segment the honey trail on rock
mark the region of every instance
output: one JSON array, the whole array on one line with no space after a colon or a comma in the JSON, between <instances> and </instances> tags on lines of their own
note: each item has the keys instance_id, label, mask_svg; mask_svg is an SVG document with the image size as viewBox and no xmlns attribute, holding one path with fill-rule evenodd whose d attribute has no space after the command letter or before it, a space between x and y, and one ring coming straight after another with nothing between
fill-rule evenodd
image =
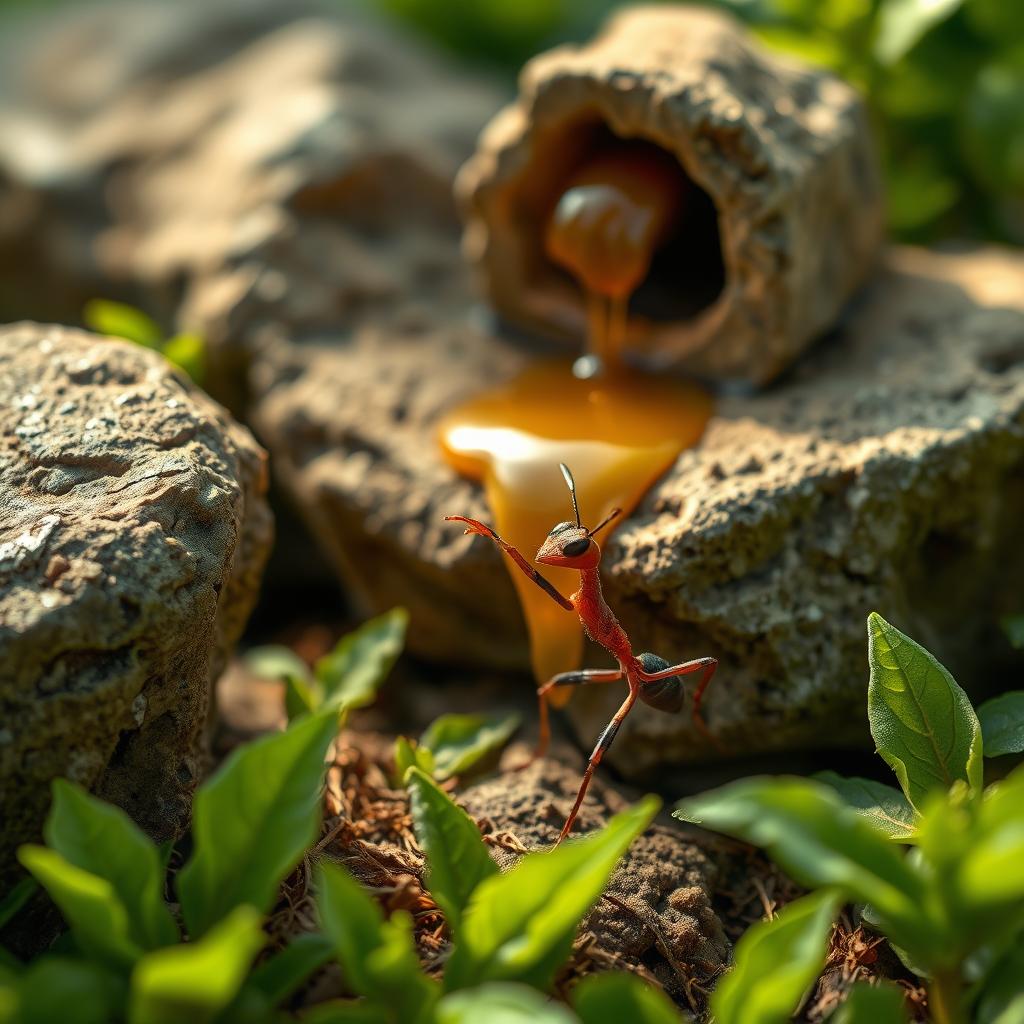
<instances>
[{"instance_id":1,"label":"honey trail on rock","mask_svg":"<svg viewBox=\"0 0 1024 1024\"><path fill-rule=\"evenodd\" d=\"M547 225L546 244L549 258L570 270L588 296L589 320L588 355L574 363L567 359L536 362L514 380L473 398L448 413L440 423L439 438L445 457L460 474L483 481L497 533L529 557L536 551L554 524L568 517L567 501L557 464L567 462L575 476L582 520L597 523L619 506L627 515L681 451L699 441L713 408L710 397L695 385L631 370L622 359L627 341L626 318L629 298L646 276L654 255L676 224L686 198L679 188L678 169L654 153L621 148L597 154L574 173L554 207ZM529 630L532 668L539 683L582 664L583 627L520 573L511 572ZM572 593L578 586L578 573L557 568L545 573L563 594Z\"/></svg>"}]
</instances>

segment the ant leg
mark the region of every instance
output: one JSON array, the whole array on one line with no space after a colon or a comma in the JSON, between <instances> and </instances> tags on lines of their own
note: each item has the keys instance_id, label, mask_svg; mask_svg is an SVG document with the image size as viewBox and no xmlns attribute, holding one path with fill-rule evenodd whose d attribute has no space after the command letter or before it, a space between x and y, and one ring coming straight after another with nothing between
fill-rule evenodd
<instances>
[{"instance_id":1,"label":"ant leg","mask_svg":"<svg viewBox=\"0 0 1024 1024\"><path fill-rule=\"evenodd\" d=\"M704 693L711 680L718 665L717 659L709 656L689 661L651 673L644 672L642 669L637 671L638 678L647 683L674 676L691 674L698 671L702 672L693 696L692 717L695 726L704 738L720 752L724 752L723 746L710 731L700 711L700 704Z\"/></svg>"},{"instance_id":2,"label":"ant leg","mask_svg":"<svg viewBox=\"0 0 1024 1024\"><path fill-rule=\"evenodd\" d=\"M539 713L539 734L536 748L527 760L511 769L513 771L523 770L546 754L550 739L550 731L547 696L552 689L557 687L612 682L622 678L624 670L620 669L596 669L565 672L557 674L537 690Z\"/></svg>"},{"instance_id":3,"label":"ant leg","mask_svg":"<svg viewBox=\"0 0 1024 1024\"><path fill-rule=\"evenodd\" d=\"M639 688L631 681L630 692L628 696L600 736L588 762L575 802L555 844L555 848L566 838L574 823L594 772L614 739L623 721L636 701L639 694Z\"/></svg>"},{"instance_id":4,"label":"ant leg","mask_svg":"<svg viewBox=\"0 0 1024 1024\"><path fill-rule=\"evenodd\" d=\"M574 607L571 601L560 593L554 585L535 569L517 549L505 541L490 527L478 521L462 516L445 516L445 521L457 521L466 524L465 534L478 534L489 538L500 547L527 576L565 610L573 611Z\"/></svg>"}]
</instances>

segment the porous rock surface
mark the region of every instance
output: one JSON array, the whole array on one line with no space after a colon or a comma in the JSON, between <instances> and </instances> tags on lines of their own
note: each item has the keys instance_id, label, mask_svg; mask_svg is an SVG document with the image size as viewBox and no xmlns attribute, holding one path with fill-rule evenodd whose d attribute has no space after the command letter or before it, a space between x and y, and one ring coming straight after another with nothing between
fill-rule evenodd
<instances>
[{"instance_id":1,"label":"porous rock surface","mask_svg":"<svg viewBox=\"0 0 1024 1024\"><path fill-rule=\"evenodd\" d=\"M483 80L450 68L398 29L333 0L213 0L199 4L146 0L82 5L0 34L0 286L0 316L78 318L86 298L122 296L161 316L166 326L199 331L210 344L209 390L235 410L244 406L244 369L263 332L279 326L291 337L325 324L346 329L366 320L414 319L418 302L447 303L451 292L466 293L466 276L451 272L459 264L459 228L450 186L457 167L472 150L477 131L499 104L497 92Z\"/></svg>"},{"instance_id":2,"label":"porous rock surface","mask_svg":"<svg viewBox=\"0 0 1024 1024\"><path fill-rule=\"evenodd\" d=\"M650 276L658 298L656 319L635 302L630 327L630 350L657 365L673 364L707 377L763 383L777 376L807 344L829 327L848 298L873 269L883 237L884 207L880 177L864 104L855 89L826 72L763 49L735 19L706 6L662 5L632 8L616 15L591 43L559 47L530 61L522 72L518 100L498 114L483 133L475 155L459 174L458 188L466 216L465 251L480 267L483 284L493 305L511 321L581 341L587 326L586 298L544 254L544 224L576 166L612 139L645 140L672 154L703 195L685 198L679 241L660 272L656 260Z\"/></svg>"},{"instance_id":3,"label":"porous rock surface","mask_svg":"<svg viewBox=\"0 0 1024 1024\"><path fill-rule=\"evenodd\" d=\"M722 663L705 700L706 718L728 749L747 753L859 743L865 741L866 614L874 608L929 647L969 686L984 679L986 658L999 648L992 627L998 612L1011 610L1024 560L1018 525L1024 510L1024 257L994 248L946 254L897 248L844 324L773 388L759 395L723 397L700 445L680 457L604 549L605 592L639 650L652 650L672 660L712 654ZM465 319L444 323L439 319L406 332L367 329L340 349L329 335L304 346L284 346L253 411L288 489L306 511L318 540L354 591L375 607L409 606L413 650L445 661L527 667L524 628L506 568L493 546L443 523L445 513L488 517L481 488L457 477L442 461L432 432L440 414L461 399L513 372L530 357ZM714 756L685 715L672 716L638 705L619 733L608 759L633 776L665 765ZM616 687L581 688L570 706L581 736L591 743L622 697ZM608 657L594 647L590 660L601 666Z\"/></svg>"},{"instance_id":4,"label":"porous rock surface","mask_svg":"<svg viewBox=\"0 0 1024 1024\"><path fill-rule=\"evenodd\" d=\"M273 529L266 498L266 457L248 432L152 351L67 328L24 323L0 328L0 711L0 880L9 877L17 844L36 839L50 801L49 782L56 776L68 777L124 808L157 840L179 834L187 820L191 794L205 767L204 736L212 682L220 673L254 603Z\"/></svg>"},{"instance_id":5,"label":"porous rock surface","mask_svg":"<svg viewBox=\"0 0 1024 1024\"><path fill-rule=\"evenodd\" d=\"M677 826L655 823L632 843L609 882L604 894L581 924L577 946L593 947L592 959L605 967L613 964L650 970L672 997L683 1003L688 980L708 980L728 963L729 945L711 899L719 875L714 860ZM522 771L501 773L459 792L458 802L492 835L509 834L528 849L549 848L556 838L579 788L582 765L563 748L553 757L537 762ZM593 780L572 834L593 832L606 826L611 816L628 808L629 800L599 779ZM514 865L519 856L506 845L492 844L491 851L504 869ZM505 753L505 763L523 759L527 749L521 745Z\"/></svg>"}]
</instances>

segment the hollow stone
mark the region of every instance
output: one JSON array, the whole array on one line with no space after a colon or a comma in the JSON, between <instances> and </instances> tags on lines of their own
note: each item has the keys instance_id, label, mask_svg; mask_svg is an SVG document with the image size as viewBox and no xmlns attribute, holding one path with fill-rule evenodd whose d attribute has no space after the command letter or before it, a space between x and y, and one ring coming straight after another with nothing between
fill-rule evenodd
<instances>
[{"instance_id":1,"label":"hollow stone","mask_svg":"<svg viewBox=\"0 0 1024 1024\"><path fill-rule=\"evenodd\" d=\"M1024 258L1007 250L979 249L953 254L897 248L841 327L765 394L722 398L699 446L682 454L605 547L605 593L631 635L635 648L675 660L713 654L722 662L705 702L708 721L727 748L749 753L865 742L866 614L874 608L936 652L968 687L985 679L985 663L1006 650L993 635L997 611L1012 611L1024 558L1016 525L1024 510L1024 312L1021 294ZM482 538L466 537L442 521L445 513L489 517L481 488L454 475L440 456L432 430L446 408L524 366L529 354L502 341L459 309L436 313L406 331L366 328L340 348L329 334L267 353L252 412L285 487L306 514L321 547L354 592L370 607L409 606L413 650L443 661L525 668L528 662L521 613L499 553ZM688 719L637 706L619 734L608 759L632 776L714 755ZM613 686L580 689L569 708L582 738L591 743L622 696ZM607 664L605 653L592 648L592 663Z\"/></svg>"},{"instance_id":2,"label":"hollow stone","mask_svg":"<svg viewBox=\"0 0 1024 1024\"><path fill-rule=\"evenodd\" d=\"M530 60L521 75L519 99L496 116L482 134L476 154L460 173L458 187L466 221L463 249L477 265L490 302L510 321L579 342L587 327L586 303L581 292L544 254L544 224L574 168L611 139L645 140L675 156L697 191L687 200L694 213L677 228L678 245L667 247L664 267L655 259L646 291L638 291L631 308L629 350L654 366L672 364L702 376L762 384L778 375L810 342L830 328L842 306L873 268L883 236L883 197L864 104L854 89L827 73L764 51L730 16L703 7L668 6L635 8L616 15L591 43L561 47Z\"/></svg>"},{"instance_id":3,"label":"hollow stone","mask_svg":"<svg viewBox=\"0 0 1024 1024\"><path fill-rule=\"evenodd\" d=\"M15 848L37 838L50 801L49 782L57 776L68 777L122 807L158 841L178 835L187 823L192 791L205 769L204 738L212 681L220 674L254 603L273 528L265 493L265 456L247 431L152 351L66 328L26 323L0 328L0 723L0 881L10 880Z\"/></svg>"}]
</instances>

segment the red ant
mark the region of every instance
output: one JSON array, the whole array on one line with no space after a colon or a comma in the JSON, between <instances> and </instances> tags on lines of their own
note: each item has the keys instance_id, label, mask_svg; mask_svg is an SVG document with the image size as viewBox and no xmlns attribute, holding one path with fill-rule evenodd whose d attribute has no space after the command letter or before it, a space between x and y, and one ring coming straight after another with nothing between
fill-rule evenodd
<instances>
[{"instance_id":1,"label":"red ant","mask_svg":"<svg viewBox=\"0 0 1024 1024\"><path fill-rule=\"evenodd\" d=\"M554 687L613 682L625 677L630 693L601 734L587 764L576 800L555 845L559 845L567 836L575 820L593 774L637 698L656 709L670 713L680 712L685 701L683 676L696 672L702 673L693 697L693 720L698 729L714 743L699 712L701 698L718 664L715 658L705 657L670 666L666 660L649 652L634 657L629 638L603 597L599 572L601 551L594 536L622 512L617 508L592 531L581 524L574 481L568 466L560 464L573 504L576 523L562 522L554 526L535 556L538 563L579 570L581 583L580 588L568 599L491 528L475 520L460 516L445 516L446 520L466 523L466 533L490 537L526 575L563 608L577 613L588 636L606 649L618 661L618 669L590 669L559 673L538 689L540 724L538 746L527 764L545 755L550 737L547 695Z\"/></svg>"}]
</instances>

